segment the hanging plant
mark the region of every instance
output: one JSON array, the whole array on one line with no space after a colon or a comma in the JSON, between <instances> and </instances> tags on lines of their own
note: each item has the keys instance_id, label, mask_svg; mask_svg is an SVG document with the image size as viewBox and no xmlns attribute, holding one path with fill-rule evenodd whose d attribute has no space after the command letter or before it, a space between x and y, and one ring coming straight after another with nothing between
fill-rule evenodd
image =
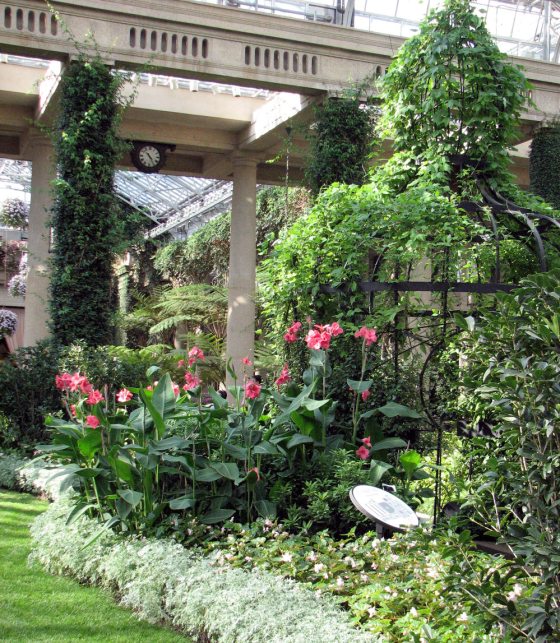
<instances>
[{"instance_id":1,"label":"hanging plant","mask_svg":"<svg viewBox=\"0 0 560 643\"><path fill-rule=\"evenodd\" d=\"M26 293L26 277L25 273L18 273L11 278L8 283L8 290L9 294L13 297L25 297Z\"/></svg>"},{"instance_id":2,"label":"hanging plant","mask_svg":"<svg viewBox=\"0 0 560 643\"><path fill-rule=\"evenodd\" d=\"M538 130L533 139L531 146L529 162L530 186L531 191L544 199L556 209L560 208L560 187L557 176L560 169L560 123L555 122Z\"/></svg>"},{"instance_id":3,"label":"hanging plant","mask_svg":"<svg viewBox=\"0 0 560 643\"><path fill-rule=\"evenodd\" d=\"M17 328L18 319L16 314L6 309L0 309L0 337L13 335Z\"/></svg>"},{"instance_id":4,"label":"hanging plant","mask_svg":"<svg viewBox=\"0 0 560 643\"><path fill-rule=\"evenodd\" d=\"M0 223L7 227L19 229L27 228L29 216L29 205L20 199L16 198L12 198L4 201L4 203L0 212Z\"/></svg>"}]
</instances>

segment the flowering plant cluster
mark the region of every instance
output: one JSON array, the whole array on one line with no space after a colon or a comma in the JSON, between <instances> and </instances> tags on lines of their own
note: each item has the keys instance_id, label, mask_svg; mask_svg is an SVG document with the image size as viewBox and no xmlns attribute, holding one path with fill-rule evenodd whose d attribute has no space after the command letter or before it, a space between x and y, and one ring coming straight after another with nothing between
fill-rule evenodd
<instances>
[{"instance_id":1,"label":"flowering plant cluster","mask_svg":"<svg viewBox=\"0 0 560 643\"><path fill-rule=\"evenodd\" d=\"M488 617L461 592L461 583L454 579L449 552L459 547L458 537L450 532L437 534L421 529L405 534L396 534L391 540L380 540L371 531L361 536L351 533L337 540L324 531L313 536L293 535L277 522L264 519L250 526L228 525L219 532L204 536L202 547L205 553L213 555L216 568L265 569L279 575L296 580L321 595L332 595L348 609L358 628L383 637L383 641L423 640L429 632L430 639L452 643L459 641L476 643L504 640L496 623L488 626ZM507 576L508 562L479 552L460 548L460 555L468 559L472 577L477 578L489 569L504 576L503 591L514 603L522 595L528 593L531 581ZM493 607L498 611L503 608L496 602Z\"/></svg>"},{"instance_id":2,"label":"flowering plant cluster","mask_svg":"<svg viewBox=\"0 0 560 643\"><path fill-rule=\"evenodd\" d=\"M17 315L11 311L4 309L0 309L0 337L4 335L12 335L16 331L18 322Z\"/></svg>"},{"instance_id":3,"label":"flowering plant cluster","mask_svg":"<svg viewBox=\"0 0 560 643\"><path fill-rule=\"evenodd\" d=\"M152 383L141 387L126 386L110 396L108 384L98 389L80 372L58 374L55 381L70 419L48 418L54 444L40 447L80 476L81 497L76 509L100 516L109 514L108 525L141 532L197 515L204 524L222 522L236 516L250 522L258 516L274 518L279 508L271 495L277 484L293 475L320 452L331 448L330 429L334 422L336 404L325 396L326 380L329 374L328 348L333 340L345 332L337 322L324 325L314 325L302 339L309 348L309 368L303 375L303 385L292 380L288 363L269 384L252 375L253 364L248 357L243 360L241 378L228 366L235 384L228 389L233 404L211 387L203 387L200 370L206 367L204 351L195 346L176 364L185 379L183 384L174 383L169 374L158 377L158 367L152 367L146 372ZM364 436L356 453L365 462L363 481L375 484L393 466L373 459L370 455L407 446L401 439L390 438L372 443L370 436ZM375 337L375 330L363 328L355 336L362 340L365 352L363 374L367 364L367 352ZM372 384L362 378L359 382L347 381L356 392L356 409L365 397L362 393ZM287 341L297 341L303 324L296 322L286 331ZM363 417L357 414L351 445L355 445L355 432ZM340 445L340 437L333 436L333 446Z\"/></svg>"},{"instance_id":4,"label":"flowering plant cluster","mask_svg":"<svg viewBox=\"0 0 560 643\"><path fill-rule=\"evenodd\" d=\"M25 297L26 293L26 284L27 280L26 275L22 273L18 273L11 278L8 283L8 290L9 294L13 297Z\"/></svg>"},{"instance_id":5,"label":"flowering plant cluster","mask_svg":"<svg viewBox=\"0 0 560 643\"><path fill-rule=\"evenodd\" d=\"M19 229L26 228L28 224L29 212L29 205L20 199L15 198L5 200L0 211L0 223L8 227Z\"/></svg>"}]
</instances>

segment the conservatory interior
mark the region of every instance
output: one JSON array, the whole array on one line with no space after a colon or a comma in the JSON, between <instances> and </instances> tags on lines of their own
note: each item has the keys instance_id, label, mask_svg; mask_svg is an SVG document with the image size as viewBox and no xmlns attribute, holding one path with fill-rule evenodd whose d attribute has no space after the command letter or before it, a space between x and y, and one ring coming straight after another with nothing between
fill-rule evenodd
<instances>
[{"instance_id":1,"label":"conservatory interior","mask_svg":"<svg viewBox=\"0 0 560 643\"><path fill-rule=\"evenodd\" d=\"M0 538L5 640L150 640L319 642L390 641L557 641L560 635L560 180L560 3L550 0L230 0L92 1L0 0Z\"/></svg>"}]
</instances>

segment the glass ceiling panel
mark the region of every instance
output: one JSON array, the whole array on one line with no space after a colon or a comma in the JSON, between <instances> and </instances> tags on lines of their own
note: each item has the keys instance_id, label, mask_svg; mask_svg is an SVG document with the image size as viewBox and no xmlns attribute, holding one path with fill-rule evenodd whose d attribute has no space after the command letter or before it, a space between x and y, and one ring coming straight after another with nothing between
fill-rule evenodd
<instances>
[{"instance_id":1,"label":"glass ceiling panel","mask_svg":"<svg viewBox=\"0 0 560 643\"><path fill-rule=\"evenodd\" d=\"M442 5L444 0L355 0L353 20L351 14L352 0L198 0L216 4L326 23L352 26L357 29L404 37L408 37L418 31L418 25L428 11ZM479 14L485 18L488 29L495 38L500 49L509 55L540 59L558 63L560 56L560 2L553 0L473 0L471 4Z\"/></svg>"},{"instance_id":2,"label":"glass ceiling panel","mask_svg":"<svg viewBox=\"0 0 560 643\"><path fill-rule=\"evenodd\" d=\"M115 174L115 188L120 199L143 213L155 223L148 236L155 237L168 231L175 236L186 236L215 215L230 208L231 200L231 182L188 177L154 174L146 174L139 172L117 170ZM29 200L31 185L31 166L30 162L0 159L0 202L15 192L21 192L23 200Z\"/></svg>"}]
</instances>

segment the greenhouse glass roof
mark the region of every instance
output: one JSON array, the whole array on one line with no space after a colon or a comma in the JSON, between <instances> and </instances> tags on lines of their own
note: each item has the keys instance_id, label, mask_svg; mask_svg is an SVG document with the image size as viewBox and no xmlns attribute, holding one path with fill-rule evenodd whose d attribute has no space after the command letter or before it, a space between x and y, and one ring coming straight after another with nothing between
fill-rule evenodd
<instances>
[{"instance_id":1,"label":"greenhouse glass roof","mask_svg":"<svg viewBox=\"0 0 560 643\"><path fill-rule=\"evenodd\" d=\"M120 199L143 213L154 222L154 226L146 236L155 237L168 232L179 238L190 234L216 215L229 209L231 202L232 182L188 177L153 174L145 174L138 172L117 170L115 174L115 188ZM30 162L0 159L0 200L2 191L9 191L11 195L21 193L21 199L28 200L31 187L31 166Z\"/></svg>"},{"instance_id":2,"label":"greenhouse glass roof","mask_svg":"<svg viewBox=\"0 0 560 643\"><path fill-rule=\"evenodd\" d=\"M441 6L444 0L327 0L314 0L310 2L298 0L202 0L210 3L332 24L341 24L362 30L404 37L409 37L418 31L418 24L430 10ZM496 40L501 50L510 55L559 62L560 52L560 3L553 0L474 0L470 3L486 20L487 27Z\"/></svg>"}]
</instances>

